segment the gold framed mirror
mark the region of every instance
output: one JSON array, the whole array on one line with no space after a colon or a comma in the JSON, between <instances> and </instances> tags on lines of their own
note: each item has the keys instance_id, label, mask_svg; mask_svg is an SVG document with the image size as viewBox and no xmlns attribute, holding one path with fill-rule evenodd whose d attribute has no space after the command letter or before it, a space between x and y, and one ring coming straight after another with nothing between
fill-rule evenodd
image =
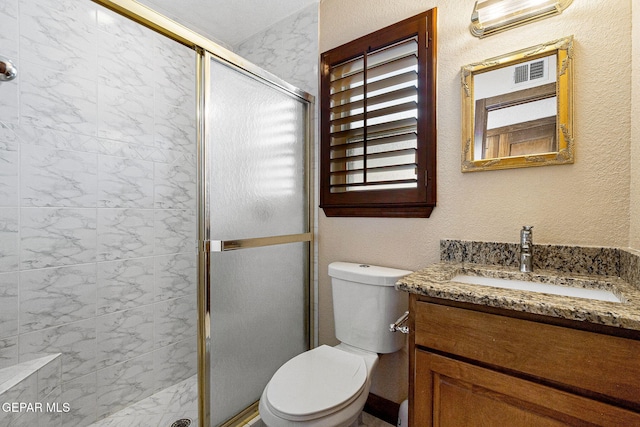
<instances>
[{"instance_id":1,"label":"gold framed mirror","mask_svg":"<svg viewBox=\"0 0 640 427\"><path fill-rule=\"evenodd\" d=\"M573 136L573 66L573 36L556 40L462 67L461 74L462 92L462 172L468 172L574 163L575 150Z\"/></svg>"}]
</instances>

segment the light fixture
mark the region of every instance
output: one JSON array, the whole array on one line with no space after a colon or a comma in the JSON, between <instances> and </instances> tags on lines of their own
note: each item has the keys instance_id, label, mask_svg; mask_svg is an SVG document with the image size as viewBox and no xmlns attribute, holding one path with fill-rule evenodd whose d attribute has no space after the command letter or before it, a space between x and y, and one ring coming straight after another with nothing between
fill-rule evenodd
<instances>
[{"instance_id":1,"label":"light fixture","mask_svg":"<svg viewBox=\"0 0 640 427\"><path fill-rule=\"evenodd\" d=\"M573 0L477 0L471 18L470 32L475 36L481 38L534 21L559 14L571 4Z\"/></svg>"}]
</instances>

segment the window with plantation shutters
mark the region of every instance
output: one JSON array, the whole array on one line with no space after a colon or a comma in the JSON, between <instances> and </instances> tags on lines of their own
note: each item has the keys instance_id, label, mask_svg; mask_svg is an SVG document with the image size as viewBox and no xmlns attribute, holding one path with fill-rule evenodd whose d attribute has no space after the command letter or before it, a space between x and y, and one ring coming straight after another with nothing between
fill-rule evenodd
<instances>
[{"instance_id":1,"label":"window with plantation shutters","mask_svg":"<svg viewBox=\"0 0 640 427\"><path fill-rule=\"evenodd\" d=\"M321 97L321 206L327 216L428 217L435 205L435 136L435 18L436 10L432 10L388 27L322 54Z\"/></svg>"}]
</instances>

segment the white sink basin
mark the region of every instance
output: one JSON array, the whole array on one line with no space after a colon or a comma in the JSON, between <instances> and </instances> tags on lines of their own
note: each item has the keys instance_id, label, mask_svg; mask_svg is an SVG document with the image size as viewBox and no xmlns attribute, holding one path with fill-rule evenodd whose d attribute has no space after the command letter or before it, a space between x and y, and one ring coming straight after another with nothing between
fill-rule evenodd
<instances>
[{"instance_id":1,"label":"white sink basin","mask_svg":"<svg viewBox=\"0 0 640 427\"><path fill-rule=\"evenodd\" d=\"M451 279L451 281L471 284L509 289L521 290L573 297L584 298L603 301L616 302L622 302L617 296L611 292L606 290L563 286L526 281L488 277L464 275L457 275Z\"/></svg>"}]
</instances>

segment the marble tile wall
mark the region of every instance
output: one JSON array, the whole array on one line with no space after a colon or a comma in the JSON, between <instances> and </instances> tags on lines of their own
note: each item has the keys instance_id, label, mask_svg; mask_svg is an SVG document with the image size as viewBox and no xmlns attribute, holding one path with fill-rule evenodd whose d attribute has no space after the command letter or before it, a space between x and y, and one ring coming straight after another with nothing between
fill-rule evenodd
<instances>
[{"instance_id":1,"label":"marble tile wall","mask_svg":"<svg viewBox=\"0 0 640 427\"><path fill-rule=\"evenodd\" d=\"M275 75L297 87L315 96L318 91L318 5L314 4L278 22L268 29L254 35L241 43L233 49L238 54Z\"/></svg>"},{"instance_id":2,"label":"marble tile wall","mask_svg":"<svg viewBox=\"0 0 640 427\"><path fill-rule=\"evenodd\" d=\"M17 80L0 84L0 368L60 351L62 385L55 391L60 402L70 402L71 412L47 421L47 426L84 426L196 373L196 240L195 52L86 0L3 0L0 4L0 55L12 58L20 71Z\"/></svg>"}]
</instances>

